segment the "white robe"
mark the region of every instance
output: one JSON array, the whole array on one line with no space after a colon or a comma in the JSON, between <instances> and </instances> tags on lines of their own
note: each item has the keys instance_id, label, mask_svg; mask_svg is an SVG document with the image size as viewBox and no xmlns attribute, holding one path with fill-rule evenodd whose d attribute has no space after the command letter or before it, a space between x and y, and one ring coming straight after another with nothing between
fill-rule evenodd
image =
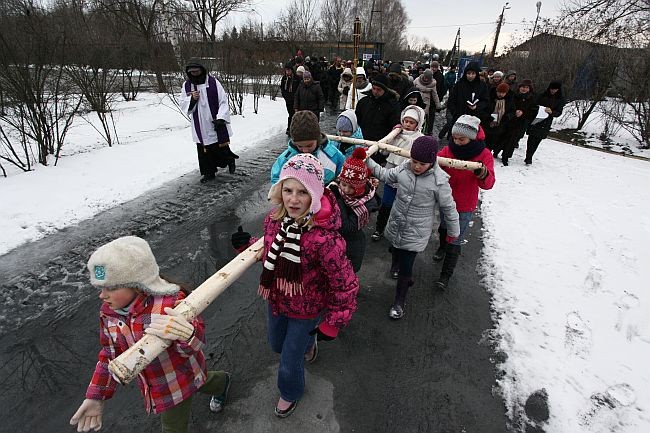
<instances>
[{"instance_id":1,"label":"white robe","mask_svg":"<svg viewBox=\"0 0 650 433\"><path fill-rule=\"evenodd\" d=\"M191 84L191 90L197 89L200 95L196 105L190 110L191 94L185 93L185 85L183 85L180 96L180 106L184 113L190 118L190 122L192 126L192 135L193 139L196 143L200 143L193 118L194 111L198 110L200 130L203 140L204 145L214 144L218 142L217 134L215 130L209 105L207 92L209 80L206 76L206 83L197 85ZM215 79L219 101L217 119L223 119L226 123L229 138L233 136L230 121L230 116L228 96L219 81Z\"/></svg>"}]
</instances>

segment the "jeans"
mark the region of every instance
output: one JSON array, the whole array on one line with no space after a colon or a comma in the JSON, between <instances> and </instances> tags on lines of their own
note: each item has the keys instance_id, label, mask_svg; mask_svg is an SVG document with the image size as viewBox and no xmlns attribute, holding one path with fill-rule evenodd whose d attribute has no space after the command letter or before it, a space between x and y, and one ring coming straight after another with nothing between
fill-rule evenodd
<instances>
[{"instance_id":1,"label":"jeans","mask_svg":"<svg viewBox=\"0 0 650 433\"><path fill-rule=\"evenodd\" d=\"M282 315L274 316L270 303L268 309L268 338L272 350L280 354L280 361L277 384L283 399L291 402L299 400L304 393L305 382L304 373L304 356L314 343L315 337L308 334L318 325L319 319L295 319Z\"/></svg>"},{"instance_id":2,"label":"jeans","mask_svg":"<svg viewBox=\"0 0 650 433\"><path fill-rule=\"evenodd\" d=\"M384 185L383 195L381 199L381 206L384 207L392 207L396 194L397 189L387 184Z\"/></svg>"},{"instance_id":3,"label":"jeans","mask_svg":"<svg viewBox=\"0 0 650 433\"><path fill-rule=\"evenodd\" d=\"M461 241L464 239L464 235L473 217L473 212L458 212L459 216L460 234L457 239L452 242L453 245L461 245ZM445 229L447 228L444 218L444 214L440 213L440 228Z\"/></svg>"}]
</instances>

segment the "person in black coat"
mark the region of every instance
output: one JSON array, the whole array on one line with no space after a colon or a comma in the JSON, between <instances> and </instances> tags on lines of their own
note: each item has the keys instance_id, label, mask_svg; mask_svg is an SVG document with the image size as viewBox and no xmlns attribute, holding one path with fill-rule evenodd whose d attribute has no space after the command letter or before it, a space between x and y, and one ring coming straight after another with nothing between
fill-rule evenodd
<instances>
[{"instance_id":1,"label":"person in black coat","mask_svg":"<svg viewBox=\"0 0 650 433\"><path fill-rule=\"evenodd\" d=\"M511 158L515 149L518 145L519 141L523 136L529 123L534 119L537 109L535 103L536 96L533 91L532 81L528 79L524 79L518 86L518 91L514 96L514 103L515 115L506 125L506 135L505 144L502 154L502 163L507 167L509 158Z\"/></svg>"},{"instance_id":2,"label":"person in black coat","mask_svg":"<svg viewBox=\"0 0 650 433\"><path fill-rule=\"evenodd\" d=\"M285 74L283 76L280 83L280 88L283 99L284 98L286 107L288 114L288 120L286 134L289 135L289 131L293 114L295 113L294 106L294 101L295 93L301 81L295 75L291 64L287 63L284 67Z\"/></svg>"},{"instance_id":3,"label":"person in black coat","mask_svg":"<svg viewBox=\"0 0 650 433\"><path fill-rule=\"evenodd\" d=\"M421 92L414 86L407 90L405 94L400 101L400 114L408 105L415 105L425 110L426 106L424 102Z\"/></svg>"},{"instance_id":4,"label":"person in black coat","mask_svg":"<svg viewBox=\"0 0 650 433\"><path fill-rule=\"evenodd\" d=\"M442 102L447 90L445 82L444 76L440 70L440 66L438 61L432 61L430 68L433 74L433 77L436 81L436 92L440 101Z\"/></svg>"},{"instance_id":5,"label":"person in black coat","mask_svg":"<svg viewBox=\"0 0 650 433\"><path fill-rule=\"evenodd\" d=\"M489 113L487 117L482 119L481 123L486 135L486 146L493 151L494 157L497 157L499 153L505 146L506 132L506 125L515 115L514 96L508 85L503 82L496 87L490 88L490 99L487 112Z\"/></svg>"},{"instance_id":6,"label":"person in black coat","mask_svg":"<svg viewBox=\"0 0 650 433\"><path fill-rule=\"evenodd\" d=\"M392 89L397 93L398 99L403 97L407 89L409 89L412 85L409 79L406 75L402 73L402 67L399 63L395 62L390 65L389 69L388 80L388 88Z\"/></svg>"},{"instance_id":7,"label":"person in black coat","mask_svg":"<svg viewBox=\"0 0 650 433\"><path fill-rule=\"evenodd\" d=\"M477 62L470 62L466 67L461 78L454 86L451 90L447 105L447 109L451 111L452 117L451 125L462 115L466 114L474 116L481 119L486 117L489 97L487 84L480 80L479 76L480 70L479 66Z\"/></svg>"},{"instance_id":8,"label":"person in black coat","mask_svg":"<svg viewBox=\"0 0 650 433\"><path fill-rule=\"evenodd\" d=\"M306 70L303 74L303 82L298 87L295 93L294 102L294 112L305 110L312 111L320 120L320 112L322 112L324 108L325 100L323 92L319 83L313 80L310 72Z\"/></svg>"},{"instance_id":9,"label":"person in black coat","mask_svg":"<svg viewBox=\"0 0 650 433\"><path fill-rule=\"evenodd\" d=\"M547 137L551 127L553 119L558 117L562 114L564 106L566 102L562 92L560 81L551 81L546 91L540 94L535 101L537 107L545 107L545 111L548 116L544 119L533 119L528 129L528 136L525 163L528 165L532 164L532 158L542 140Z\"/></svg>"}]
</instances>

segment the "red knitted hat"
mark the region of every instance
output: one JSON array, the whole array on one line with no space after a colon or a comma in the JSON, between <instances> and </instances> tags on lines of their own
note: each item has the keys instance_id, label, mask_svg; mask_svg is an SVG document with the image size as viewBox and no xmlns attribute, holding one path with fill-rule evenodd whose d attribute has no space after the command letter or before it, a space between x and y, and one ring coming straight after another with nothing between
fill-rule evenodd
<instances>
[{"instance_id":1,"label":"red knitted hat","mask_svg":"<svg viewBox=\"0 0 650 433\"><path fill-rule=\"evenodd\" d=\"M363 194L367 180L369 176L370 172L365 163L366 155L365 148L359 147L354 150L350 158L347 158L338 177L351 185L355 188L355 194L358 195Z\"/></svg>"}]
</instances>

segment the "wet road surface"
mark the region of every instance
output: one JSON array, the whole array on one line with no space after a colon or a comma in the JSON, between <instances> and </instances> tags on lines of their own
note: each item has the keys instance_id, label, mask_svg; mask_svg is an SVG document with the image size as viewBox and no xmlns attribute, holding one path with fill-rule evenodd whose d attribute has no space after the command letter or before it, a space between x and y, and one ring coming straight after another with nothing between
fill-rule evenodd
<instances>
[{"instance_id":1,"label":"wet road surface","mask_svg":"<svg viewBox=\"0 0 650 433\"><path fill-rule=\"evenodd\" d=\"M405 318L394 323L387 315L394 293L395 281L388 278L389 258L387 241L370 243L360 276L359 308L348 328L335 341L321 343L318 361L307 366L307 391L294 415L282 421L271 413L278 396L275 385L278 357L266 344L265 303L255 294L262 265L255 265L204 312L208 342L205 350L209 368L231 370L234 379L228 405L222 414L214 415L207 410L208 397L198 394L194 399L190 432L503 432L508 430L503 402L495 392L495 358L490 337L491 322L489 298L475 270L481 248L481 229L479 217L472 226L449 292L436 292L432 287L441 267L431 259L436 240L416 259L415 284L409 295ZM0 409L2 413L0 432L73 432L67 422L82 400L98 355L98 301L96 290L89 286L85 263L94 249L117 236L132 234L148 239L161 267L169 276L197 285L234 257L228 238L240 223L253 234L261 234L261 221L269 208L266 200L270 165L286 145L285 134L260 139L258 146L242 155L235 175L219 173L215 183L200 185L198 172L190 173L156 190L86 222L17 249L0 258ZM106 405L103 432L160 432L159 416L147 416L136 383L121 388ZM325 116L322 129L332 131L336 117Z\"/></svg>"}]
</instances>

